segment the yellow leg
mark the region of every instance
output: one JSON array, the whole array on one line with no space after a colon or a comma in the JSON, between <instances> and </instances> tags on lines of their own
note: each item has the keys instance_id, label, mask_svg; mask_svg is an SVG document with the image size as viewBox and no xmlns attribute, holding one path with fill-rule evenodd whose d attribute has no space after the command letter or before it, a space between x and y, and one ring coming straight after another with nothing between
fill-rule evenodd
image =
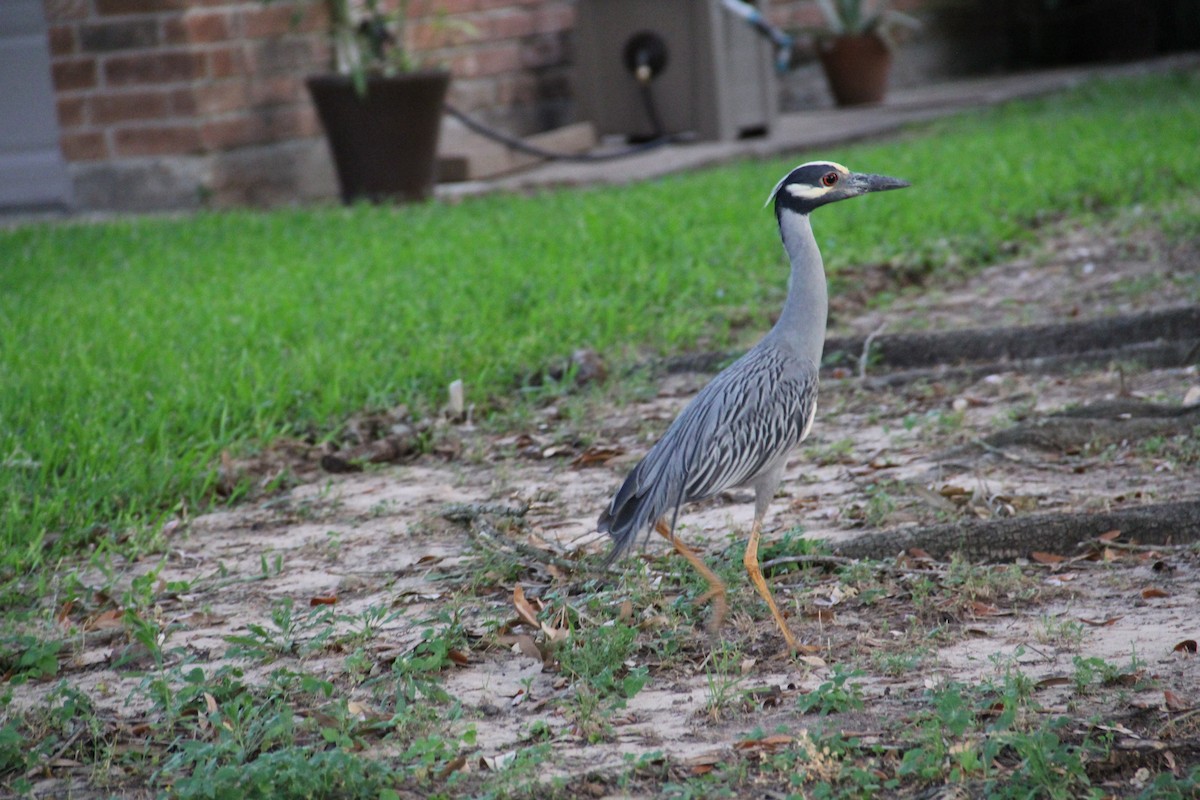
<instances>
[{"instance_id":1,"label":"yellow leg","mask_svg":"<svg viewBox=\"0 0 1200 800\"><path fill-rule=\"evenodd\" d=\"M800 650L786 622L778 608L761 571L757 553L761 530L761 519L756 519L753 524L744 557L744 563L750 578L758 592L767 604L791 652L796 652Z\"/></svg>"},{"instance_id":2,"label":"yellow leg","mask_svg":"<svg viewBox=\"0 0 1200 800\"><path fill-rule=\"evenodd\" d=\"M708 627L711 634L715 635L723 623L728 607L726 598L727 590L725 583L707 566L697 553L682 543L671 531L663 519L659 519L655 525L655 530L670 542L676 551L688 561L702 576L708 584L710 588L696 601L701 604L711 600L713 605L713 615Z\"/></svg>"}]
</instances>

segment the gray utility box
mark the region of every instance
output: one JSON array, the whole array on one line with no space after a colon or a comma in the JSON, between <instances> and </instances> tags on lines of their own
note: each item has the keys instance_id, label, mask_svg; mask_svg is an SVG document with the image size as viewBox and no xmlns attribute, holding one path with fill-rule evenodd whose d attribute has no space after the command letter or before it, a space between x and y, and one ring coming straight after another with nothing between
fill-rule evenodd
<instances>
[{"instance_id":1,"label":"gray utility box","mask_svg":"<svg viewBox=\"0 0 1200 800\"><path fill-rule=\"evenodd\" d=\"M646 31L657 35L667 46L667 65L650 87L665 134L693 133L703 140L728 140L769 132L778 115L778 93L771 43L743 21L722 8L719 0L578 0L575 29L576 91L583 119L591 120L600 134L621 134L634 138L646 138L654 132L638 84L625 65L623 52L630 39Z\"/></svg>"}]
</instances>

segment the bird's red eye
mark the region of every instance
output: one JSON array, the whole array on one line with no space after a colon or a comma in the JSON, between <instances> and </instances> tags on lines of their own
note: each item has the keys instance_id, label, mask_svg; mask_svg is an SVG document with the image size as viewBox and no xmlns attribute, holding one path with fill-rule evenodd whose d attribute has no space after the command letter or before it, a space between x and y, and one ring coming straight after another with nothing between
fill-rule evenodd
<instances>
[{"instance_id":1,"label":"bird's red eye","mask_svg":"<svg viewBox=\"0 0 1200 800\"><path fill-rule=\"evenodd\" d=\"M821 180L824 186L831 187L837 183L839 179L839 174L835 172L831 172L824 175Z\"/></svg>"}]
</instances>

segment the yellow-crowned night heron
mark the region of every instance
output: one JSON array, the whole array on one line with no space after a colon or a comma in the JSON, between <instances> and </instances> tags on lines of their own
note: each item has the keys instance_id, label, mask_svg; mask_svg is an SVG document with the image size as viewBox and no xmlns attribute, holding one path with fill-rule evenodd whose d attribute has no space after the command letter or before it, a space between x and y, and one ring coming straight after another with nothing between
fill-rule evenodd
<instances>
[{"instance_id":1,"label":"yellow-crowned night heron","mask_svg":"<svg viewBox=\"0 0 1200 800\"><path fill-rule=\"evenodd\" d=\"M697 555L674 535L680 506L736 487L751 486L755 493L755 512L744 559L745 567L792 650L798 647L763 578L757 555L763 517L780 482L789 452L807 436L815 416L819 366L823 349L828 308L826 279L822 260L809 220L809 213L823 205L862 194L906 187L908 182L884 176L853 173L837 163L821 161L799 165L778 182L771 193L782 242L792 265L787 297L777 323L760 342L706 385L629 475L599 519L598 528L614 539L608 562L615 561L652 527L705 577L710 589L699 601L714 601L712 630L719 628L727 609L725 585Z\"/></svg>"}]
</instances>

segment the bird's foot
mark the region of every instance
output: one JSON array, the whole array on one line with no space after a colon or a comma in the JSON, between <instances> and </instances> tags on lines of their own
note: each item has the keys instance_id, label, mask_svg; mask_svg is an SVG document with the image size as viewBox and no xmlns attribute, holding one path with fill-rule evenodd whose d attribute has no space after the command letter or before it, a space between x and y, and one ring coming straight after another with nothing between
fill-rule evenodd
<instances>
[{"instance_id":1,"label":"bird's foot","mask_svg":"<svg viewBox=\"0 0 1200 800\"><path fill-rule=\"evenodd\" d=\"M785 651L785 655L789 656L809 651L806 647L802 647L796 640L790 630L782 619L776 619L787 646Z\"/></svg>"}]
</instances>

